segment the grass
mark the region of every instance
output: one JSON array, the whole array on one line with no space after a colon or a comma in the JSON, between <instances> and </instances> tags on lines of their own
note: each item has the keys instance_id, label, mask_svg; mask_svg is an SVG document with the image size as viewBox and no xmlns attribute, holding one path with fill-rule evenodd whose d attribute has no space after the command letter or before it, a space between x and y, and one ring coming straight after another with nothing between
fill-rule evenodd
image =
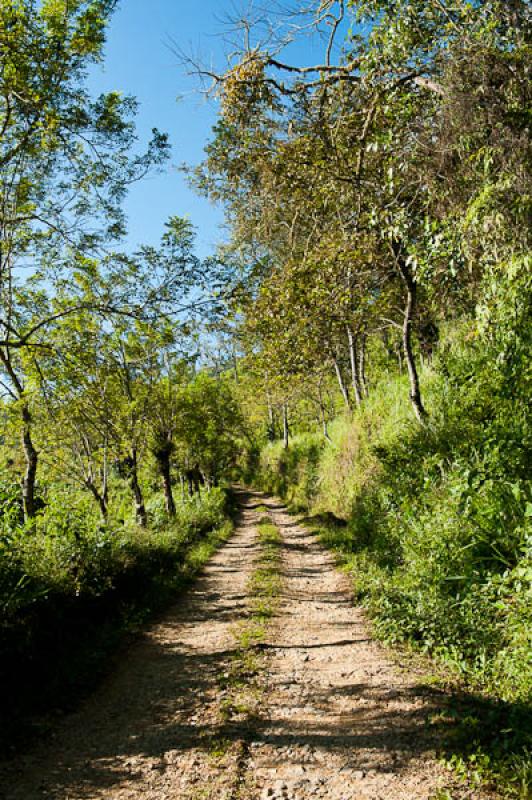
<instances>
[{"instance_id":1,"label":"grass","mask_svg":"<svg viewBox=\"0 0 532 800\"><path fill-rule=\"evenodd\" d=\"M227 693L221 707L222 717L226 722L236 716L242 718L250 715L260 702L261 690L256 680L263 667L263 655L258 646L264 642L269 624L277 609L281 587L280 565L281 561L280 549L281 537L278 529L271 521L270 517L262 516L257 523L259 547L259 554L248 582L249 606L249 615L243 623L235 629L236 651L232 658L229 669L219 676L219 684Z\"/></svg>"},{"instance_id":2,"label":"grass","mask_svg":"<svg viewBox=\"0 0 532 800\"><path fill-rule=\"evenodd\" d=\"M420 427L412 417L405 376L383 374L360 409L337 418L330 426L328 444L316 431L297 434L285 449L282 442L267 443L256 462L253 484L283 497L293 509L312 514L323 544L332 550L351 579L355 595L371 616L376 636L395 648L410 648L432 659L436 670L447 676L444 683L460 696L452 726L453 736L445 748L447 761L463 779L484 784L504 797L528 798L531 792L532 708L532 487L529 470L532 436L527 404L530 372L509 366L505 342L468 336L458 327L451 340L442 343L432 364L421 374L425 401L430 414L427 424Z\"/></svg>"},{"instance_id":3,"label":"grass","mask_svg":"<svg viewBox=\"0 0 532 800\"><path fill-rule=\"evenodd\" d=\"M55 609L52 601L49 608L43 606L48 616L42 619L42 629L31 645L32 657L20 660L17 648L12 650L11 663L2 665L2 673L10 679L2 686L6 696L2 703L2 711L5 717L0 728L0 747L11 751L25 744L35 735L43 735L57 713L73 710L111 669L122 652L123 646L137 634L148 621L156 617L187 588L213 554L232 535L233 523L227 518L211 530L198 530L192 537L189 533L172 557L150 559L150 553L146 551L146 562L141 560L131 574L116 582L110 591L95 598L77 598ZM54 619L54 608L59 618Z\"/></svg>"},{"instance_id":4,"label":"grass","mask_svg":"<svg viewBox=\"0 0 532 800\"><path fill-rule=\"evenodd\" d=\"M441 745L442 761L458 780L469 788L480 788L495 793L497 797L518 800L529 800L532 796L532 717L529 703L517 700L507 701L490 695L489 691L473 690L469 682L448 667L445 661L433 661L427 653L422 656L415 645L407 640L392 642L386 639L371 604L369 609L373 619L373 634L399 649L402 657L410 656L414 664L432 665L434 669L419 680L423 685L442 692L443 710L431 720L444 732ZM378 570L374 563L352 552L352 538L348 527L339 520L335 525L329 518L325 523L318 516L305 519L304 524L318 535L324 546L333 551L338 564L352 579L356 597L364 602L365 596L359 587L365 583L379 580ZM430 800L453 800L452 791L442 788L441 792Z\"/></svg>"},{"instance_id":5,"label":"grass","mask_svg":"<svg viewBox=\"0 0 532 800\"><path fill-rule=\"evenodd\" d=\"M264 656L259 646L265 639L268 627L276 611L281 587L280 565L281 561L280 549L281 537L278 529L272 522L265 505L256 510L262 515L257 522L259 549L247 586L247 593L249 597L249 614L243 623L235 627L234 634L236 648L229 665L217 677L218 686L225 694L218 707L222 725L249 720L260 705L263 691L258 679L264 667ZM223 765L226 759L234 754L235 746L241 747L241 761L245 760L248 744L244 738L235 743L235 739L219 732L209 738L208 752L213 761ZM243 772L239 765L233 797L240 797L244 788L241 782Z\"/></svg>"},{"instance_id":6,"label":"grass","mask_svg":"<svg viewBox=\"0 0 532 800\"><path fill-rule=\"evenodd\" d=\"M260 518L258 525L261 554L250 579L249 590L252 597L251 618L260 624L271 618L274 614L277 606L277 599L280 593L281 579L279 572L280 560L280 549L281 539L279 530L268 518Z\"/></svg>"}]
</instances>

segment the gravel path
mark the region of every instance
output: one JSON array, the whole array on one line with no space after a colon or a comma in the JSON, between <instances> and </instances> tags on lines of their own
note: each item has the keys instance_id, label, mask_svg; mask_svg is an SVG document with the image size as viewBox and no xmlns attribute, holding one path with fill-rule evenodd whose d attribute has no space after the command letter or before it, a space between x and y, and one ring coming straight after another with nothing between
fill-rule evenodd
<instances>
[{"instance_id":1,"label":"gravel path","mask_svg":"<svg viewBox=\"0 0 532 800\"><path fill-rule=\"evenodd\" d=\"M284 540L284 592L268 665L268 686L261 734L251 748L254 790L249 797L268 798L329 798L333 800L418 800L430 798L447 777L432 755L436 743L429 721L434 711L430 698L416 690L414 676L402 673L387 660L382 648L369 638L362 612L353 606L348 580L335 567L333 559L320 545L312 534L271 501L267 501Z\"/></svg>"},{"instance_id":2,"label":"gravel path","mask_svg":"<svg viewBox=\"0 0 532 800\"><path fill-rule=\"evenodd\" d=\"M259 800L266 798L353 800L429 800L445 777L433 756L435 728L428 723L434 711L432 699L415 688L415 679L392 666L379 646L369 639L362 613L353 607L347 579L335 569L331 556L272 499L258 493L241 493L241 518L232 540L217 553L185 598L131 648L123 664L77 713L66 718L55 734L14 763L0 765L0 799L5 800L127 800ZM283 537L283 587L278 616L269 626L267 641L261 647L263 670L259 679L251 678L246 709L228 711L226 679L234 662L238 633L249 617L246 590L259 550L256 527L262 504L266 504ZM466 792L456 792L453 798L474 797Z\"/></svg>"}]
</instances>

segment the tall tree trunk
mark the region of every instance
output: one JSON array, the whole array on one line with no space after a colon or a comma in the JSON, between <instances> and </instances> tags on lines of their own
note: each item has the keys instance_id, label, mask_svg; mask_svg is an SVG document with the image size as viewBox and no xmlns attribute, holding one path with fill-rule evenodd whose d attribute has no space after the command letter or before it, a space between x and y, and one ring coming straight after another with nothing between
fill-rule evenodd
<instances>
[{"instance_id":1,"label":"tall tree trunk","mask_svg":"<svg viewBox=\"0 0 532 800\"><path fill-rule=\"evenodd\" d=\"M135 507L135 514L137 523L143 528L147 527L148 520L142 491L138 477L138 455L137 450L134 446L131 451L130 462L130 471L129 480L134 499Z\"/></svg>"},{"instance_id":2,"label":"tall tree trunk","mask_svg":"<svg viewBox=\"0 0 532 800\"><path fill-rule=\"evenodd\" d=\"M390 343L389 331L387 328L383 328L380 334L383 345L387 354L388 358L395 359L396 355L396 351L394 345Z\"/></svg>"},{"instance_id":3,"label":"tall tree trunk","mask_svg":"<svg viewBox=\"0 0 532 800\"><path fill-rule=\"evenodd\" d=\"M108 514L108 499L106 490L100 493L93 480L90 476L86 481L86 485L96 501L98 505L103 522L107 522Z\"/></svg>"},{"instance_id":4,"label":"tall tree trunk","mask_svg":"<svg viewBox=\"0 0 532 800\"><path fill-rule=\"evenodd\" d=\"M170 453L164 452L158 456L159 465L162 479L163 489L165 500L166 510L169 516L174 517L176 514L176 508L173 496L171 480L171 472Z\"/></svg>"},{"instance_id":5,"label":"tall tree trunk","mask_svg":"<svg viewBox=\"0 0 532 800\"><path fill-rule=\"evenodd\" d=\"M362 394L359 371L359 364L357 350L357 338L353 333L349 326L346 326L347 331L351 369L351 377L353 390L357 407L361 406L362 400Z\"/></svg>"},{"instance_id":6,"label":"tall tree trunk","mask_svg":"<svg viewBox=\"0 0 532 800\"><path fill-rule=\"evenodd\" d=\"M269 393L267 393L268 419L268 431L267 433L269 441L275 441L276 436L275 414L274 410Z\"/></svg>"},{"instance_id":7,"label":"tall tree trunk","mask_svg":"<svg viewBox=\"0 0 532 800\"><path fill-rule=\"evenodd\" d=\"M417 293L417 285L409 267L405 262L401 255L397 259L397 265L406 290L406 300L403 323L403 348L410 384L410 399L416 416L419 422L424 423L427 414L422 401L419 378L412 345L412 327L416 311Z\"/></svg>"},{"instance_id":8,"label":"tall tree trunk","mask_svg":"<svg viewBox=\"0 0 532 800\"><path fill-rule=\"evenodd\" d=\"M399 374L402 375L403 373L403 362L402 351L402 347L400 343L398 343L397 346L396 353L398 361Z\"/></svg>"},{"instance_id":9,"label":"tall tree trunk","mask_svg":"<svg viewBox=\"0 0 532 800\"><path fill-rule=\"evenodd\" d=\"M339 386L346 406L348 410L351 410L351 403L349 393L345 384L344 380L340 366L336 357L333 357L333 362Z\"/></svg>"},{"instance_id":10,"label":"tall tree trunk","mask_svg":"<svg viewBox=\"0 0 532 800\"><path fill-rule=\"evenodd\" d=\"M105 510L105 519L107 519L109 502L109 489L108 480L109 474L108 470L107 443L104 450L104 457L102 471L102 494Z\"/></svg>"},{"instance_id":11,"label":"tall tree trunk","mask_svg":"<svg viewBox=\"0 0 532 800\"><path fill-rule=\"evenodd\" d=\"M29 520L35 517L36 509L35 487L38 463L38 451L35 449L32 438L32 418L31 413L25 401L22 406L22 442L25 460L25 470L22 482L23 510L25 519Z\"/></svg>"},{"instance_id":12,"label":"tall tree trunk","mask_svg":"<svg viewBox=\"0 0 532 800\"><path fill-rule=\"evenodd\" d=\"M283 403L283 439L285 450L289 445L289 429L288 412L288 408L287 403Z\"/></svg>"},{"instance_id":13,"label":"tall tree trunk","mask_svg":"<svg viewBox=\"0 0 532 800\"><path fill-rule=\"evenodd\" d=\"M366 375L366 350L367 338L366 334L362 334L360 339L359 356L359 375L362 394L365 398L369 396L369 387Z\"/></svg>"},{"instance_id":14,"label":"tall tree trunk","mask_svg":"<svg viewBox=\"0 0 532 800\"><path fill-rule=\"evenodd\" d=\"M21 481L23 508L23 516L26 521L34 518L37 510L35 491L39 454L33 443L32 434L32 416L24 392L24 385L12 365L9 350L0 348L0 360L12 381L17 397L21 402L22 433L21 438L25 461L25 471Z\"/></svg>"},{"instance_id":15,"label":"tall tree trunk","mask_svg":"<svg viewBox=\"0 0 532 800\"><path fill-rule=\"evenodd\" d=\"M320 387L319 394L319 408L320 412L319 419L322 425L323 434L325 439L330 442L331 441L328 430L328 424L326 412L326 408L322 396L321 389Z\"/></svg>"},{"instance_id":16,"label":"tall tree trunk","mask_svg":"<svg viewBox=\"0 0 532 800\"><path fill-rule=\"evenodd\" d=\"M332 442L329 434L328 426L328 422L325 413L325 411L322 411L322 428L324 437L328 442Z\"/></svg>"}]
</instances>

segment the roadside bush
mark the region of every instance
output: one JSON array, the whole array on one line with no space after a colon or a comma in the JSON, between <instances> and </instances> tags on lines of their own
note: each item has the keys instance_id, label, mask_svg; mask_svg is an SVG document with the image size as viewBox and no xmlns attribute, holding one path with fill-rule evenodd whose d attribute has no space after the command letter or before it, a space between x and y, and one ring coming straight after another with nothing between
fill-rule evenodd
<instances>
[{"instance_id":1,"label":"roadside bush","mask_svg":"<svg viewBox=\"0 0 532 800\"><path fill-rule=\"evenodd\" d=\"M286 498L295 509L302 510L312 505L318 492L319 470L319 465L324 445L324 438L316 434L304 434L293 438L289 448L285 448L282 442L277 442L267 445L261 455L258 474L254 477L264 490L276 493Z\"/></svg>"},{"instance_id":2,"label":"roadside bush","mask_svg":"<svg viewBox=\"0 0 532 800\"><path fill-rule=\"evenodd\" d=\"M48 491L47 505L30 524L26 525L6 514L0 532L0 680L2 709L13 706L13 716L25 705L34 709L47 702L47 687L54 703L70 682L89 686L105 661L105 656L122 633L162 604L205 562L218 542L225 538L230 530L228 499L224 491L217 488L178 505L176 519L160 518L157 525L146 529L111 518L104 526L89 497L74 491Z\"/></svg>"},{"instance_id":3,"label":"roadside bush","mask_svg":"<svg viewBox=\"0 0 532 800\"><path fill-rule=\"evenodd\" d=\"M83 495L66 491L51 493L47 505L30 525L6 526L0 537L0 602L6 619L12 619L23 608L52 593L73 597L84 595L98 596L113 589L118 576L133 569L149 571L150 562L171 563L182 555L184 547L206 532L222 524L227 514L227 500L225 492L217 488L177 505L177 515L172 521L162 514L155 515L155 524L148 529L142 529L131 523L122 523L111 519L104 525L94 510L92 501ZM151 502L150 510L157 506L157 497Z\"/></svg>"},{"instance_id":4,"label":"roadside bush","mask_svg":"<svg viewBox=\"0 0 532 800\"><path fill-rule=\"evenodd\" d=\"M404 377L384 379L359 411L339 419L330 427L331 444L310 435L295 438L287 451L277 442L262 453L260 479L269 490L276 491L298 508L345 523L340 525L322 525L323 540L339 553L353 575L356 592L370 610L380 636L390 641L406 641L443 660L470 684L505 700L528 700L532 686L530 522L532 516L531 489L528 471L532 452L529 420L524 405L526 370L516 373L506 357L497 358L492 345L471 339L466 328L443 345L435 365L422 376L426 402L431 412L428 425L418 426L404 400L407 389Z\"/></svg>"}]
</instances>

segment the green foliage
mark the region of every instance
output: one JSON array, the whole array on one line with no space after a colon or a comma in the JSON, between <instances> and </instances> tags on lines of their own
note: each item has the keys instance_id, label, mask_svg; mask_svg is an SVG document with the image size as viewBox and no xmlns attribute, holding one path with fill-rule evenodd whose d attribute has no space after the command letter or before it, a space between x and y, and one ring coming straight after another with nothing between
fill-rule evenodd
<instances>
[{"instance_id":1,"label":"green foliage","mask_svg":"<svg viewBox=\"0 0 532 800\"><path fill-rule=\"evenodd\" d=\"M67 601L77 598L100 596L116 588L124 574L129 572L166 570L182 561L187 548L209 531L223 524L227 513L226 495L221 489L214 489L177 506L176 518L170 522L161 507L161 497L153 496L149 509L154 511L154 523L149 530L140 529L134 524L111 519L104 526L88 496L63 489L56 489L49 499L45 508L31 524L14 527L9 524L9 516L4 516L1 541L0 573L2 577L0 602L3 612L4 624L15 625L35 602L60 595Z\"/></svg>"},{"instance_id":2,"label":"green foliage","mask_svg":"<svg viewBox=\"0 0 532 800\"><path fill-rule=\"evenodd\" d=\"M229 473L236 460L237 453L236 434L240 424L240 413L229 384L225 379L213 377L205 371L195 376L185 388L182 399L177 435L180 445L180 454L183 463L196 466L212 481L220 481Z\"/></svg>"},{"instance_id":3,"label":"green foliage","mask_svg":"<svg viewBox=\"0 0 532 800\"><path fill-rule=\"evenodd\" d=\"M260 551L260 556L251 577L249 587L251 595L253 599L251 607L253 620L259 626L263 625L274 613L277 606L281 583L280 570L280 546L282 542L279 530L276 525L271 522L269 516L261 519L258 524Z\"/></svg>"},{"instance_id":4,"label":"green foliage","mask_svg":"<svg viewBox=\"0 0 532 800\"><path fill-rule=\"evenodd\" d=\"M442 659L472 685L482 687L505 700L525 699L532 689L532 674L530 538L531 490L527 469L531 454L530 426L519 398L521 391L506 359L494 370L489 345L472 342L465 346L454 342L441 349L435 372L424 376L431 417L430 425L421 427L410 422L397 398L401 396L401 380L384 381L360 411L331 427L332 444L321 447L308 489L308 445L312 437L298 437L286 452L277 444L266 448L261 459L263 484L319 514L327 512L346 521L323 534L327 543L339 550L353 573L356 591L372 611L379 634L388 641L409 641Z\"/></svg>"},{"instance_id":5,"label":"green foliage","mask_svg":"<svg viewBox=\"0 0 532 800\"><path fill-rule=\"evenodd\" d=\"M63 702L68 703L93 687L119 642L127 632L138 629L153 611L169 603L205 563L219 544L228 538L232 530L228 497L221 489L214 489L177 506L177 516L171 520L161 514L159 525L146 529L110 516L105 526L89 498L81 493L56 487L46 506L30 525L10 522L9 515L3 515L0 536L0 668L2 705L11 721L1 733L0 744L9 743L19 715L21 724L27 712L34 714Z\"/></svg>"},{"instance_id":6,"label":"green foliage","mask_svg":"<svg viewBox=\"0 0 532 800\"><path fill-rule=\"evenodd\" d=\"M235 309L249 371L250 421L256 429L244 468L260 485L321 517L324 540L338 551L352 574L356 592L371 611L377 632L389 642L407 642L438 658L468 686L512 707L529 702L532 686L530 537L532 440L530 424L532 300L530 260L529 16L526 2L492 3L371 0L360 2L318 4L300 15L301 28L318 36L325 14L333 36L315 66L292 64L281 33L275 47L233 54L237 65L222 75L220 117L200 175L202 189L226 203L235 251L252 264ZM473 736L465 771L473 780L493 768L481 736ZM522 745L494 722L519 768ZM347 16L355 24L339 48L332 47ZM508 769L492 739L494 757L507 777ZM269 439L284 439L258 448L265 429ZM330 402L333 374L341 391ZM330 423L341 402L346 415Z\"/></svg>"},{"instance_id":7,"label":"green foliage","mask_svg":"<svg viewBox=\"0 0 532 800\"><path fill-rule=\"evenodd\" d=\"M289 448L285 448L282 442L276 442L269 445L262 451L259 467L259 471L255 476L265 490L279 494L287 499L294 508L302 509L307 508L315 496L318 488L318 466L324 443L321 436L313 434L295 436Z\"/></svg>"},{"instance_id":8,"label":"green foliage","mask_svg":"<svg viewBox=\"0 0 532 800\"><path fill-rule=\"evenodd\" d=\"M375 632L388 643L405 643L434 657L464 688L482 694L467 700L454 712L445 752L454 771L471 785L487 782L498 787L510 797L527 798L530 787L530 698L532 694L532 496L529 469L532 458L531 426L526 404L530 376L522 358L523 346L507 347L506 315L487 338L474 333L469 325L451 328L431 369L423 375L431 421L425 427L414 424L402 400L403 378L383 379L359 412L337 420L330 428L331 443L322 442L308 482L309 455L313 436L297 436L287 451L278 443L265 447L260 460L259 482L314 514L309 524L318 528L324 544L334 550L353 581L354 592L371 614ZM510 340L521 342L529 333L516 326ZM523 306L521 294L514 308Z\"/></svg>"}]
</instances>

